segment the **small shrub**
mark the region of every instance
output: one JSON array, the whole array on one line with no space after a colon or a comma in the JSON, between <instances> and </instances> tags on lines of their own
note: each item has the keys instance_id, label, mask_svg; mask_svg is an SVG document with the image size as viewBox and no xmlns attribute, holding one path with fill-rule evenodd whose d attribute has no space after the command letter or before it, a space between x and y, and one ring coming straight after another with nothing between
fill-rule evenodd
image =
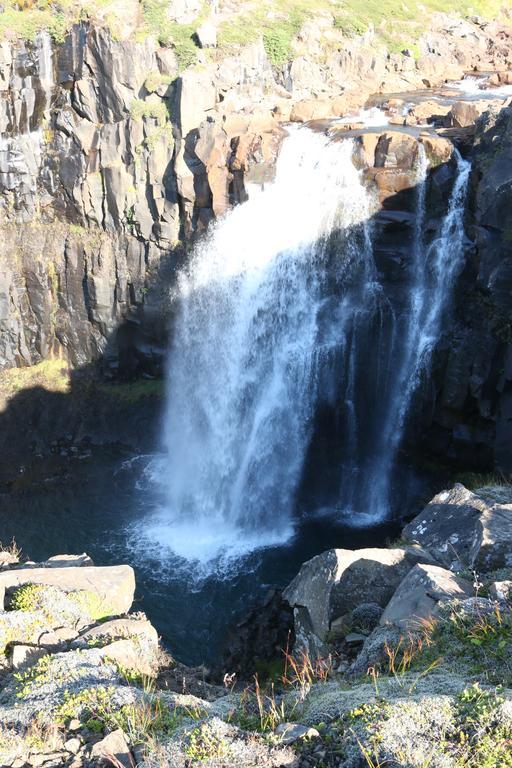
<instances>
[{"instance_id":1,"label":"small shrub","mask_svg":"<svg viewBox=\"0 0 512 768\"><path fill-rule=\"evenodd\" d=\"M168 118L168 111L164 101L158 102L148 102L142 99L135 98L130 105L130 117L134 120L139 121L145 118L155 118L159 126L164 126Z\"/></svg>"},{"instance_id":2,"label":"small shrub","mask_svg":"<svg viewBox=\"0 0 512 768\"><path fill-rule=\"evenodd\" d=\"M210 730L207 724L203 724L191 732L188 737L188 741L184 751L188 758L194 763L200 763L209 760L218 760L227 757L228 749L226 743Z\"/></svg>"}]
</instances>

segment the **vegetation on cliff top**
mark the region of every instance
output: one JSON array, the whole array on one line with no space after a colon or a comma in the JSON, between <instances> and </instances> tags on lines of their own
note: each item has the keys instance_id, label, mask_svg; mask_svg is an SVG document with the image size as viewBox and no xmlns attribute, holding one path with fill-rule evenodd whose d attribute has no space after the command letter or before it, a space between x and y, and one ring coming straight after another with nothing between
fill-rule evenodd
<instances>
[{"instance_id":1,"label":"vegetation on cliff top","mask_svg":"<svg viewBox=\"0 0 512 768\"><path fill-rule=\"evenodd\" d=\"M428 29L431 15L436 12L453 13L463 17L478 15L488 18L498 17L504 6L503 0L411 0L400 4L393 0L266 0L256 7L245 0L240 0L235 7L230 2L228 11L220 0L218 18L219 48L224 49L246 44L262 35L268 55L273 64L279 66L291 58L293 39L305 21L319 14L330 13L334 21L334 30L345 36L362 35L371 25L391 50L400 50L407 41L412 48L422 32ZM119 18L119 0L56 0L5 0L0 18L0 38L19 37L31 40L40 30L46 30L58 41L63 40L66 32L73 23L87 19L109 26L115 36L126 34L126 28L139 39L149 35L156 37L162 45L173 45L182 69L196 62L197 50L194 35L195 30L210 10L207 5L193 24L178 24L169 17L169 0L134 0L126 5L124 19Z\"/></svg>"}]
</instances>

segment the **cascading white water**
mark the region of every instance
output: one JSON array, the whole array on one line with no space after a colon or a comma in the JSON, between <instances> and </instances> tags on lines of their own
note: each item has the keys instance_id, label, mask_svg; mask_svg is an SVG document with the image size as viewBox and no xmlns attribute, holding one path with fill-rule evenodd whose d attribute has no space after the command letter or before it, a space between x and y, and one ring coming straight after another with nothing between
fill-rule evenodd
<instances>
[{"instance_id":1,"label":"cascading white water","mask_svg":"<svg viewBox=\"0 0 512 768\"><path fill-rule=\"evenodd\" d=\"M426 216L426 194L428 163L423 148L420 143L417 175L415 225L409 284L409 300L402 319L395 317L393 330L388 341L388 359L393 367L392 384L381 400L381 408L386 415L379 433L376 455L370 471L366 477L368 508L374 510L384 505L383 515L389 515L393 472L412 398L421 380L421 376L428 368L433 350L439 336L447 304L451 296L455 279L463 266L464 254L464 217L466 196L471 166L455 151L457 171L446 214L438 237L427 246L424 234Z\"/></svg>"},{"instance_id":2,"label":"cascading white water","mask_svg":"<svg viewBox=\"0 0 512 768\"><path fill-rule=\"evenodd\" d=\"M326 300L330 235L339 230L351 233L337 268L340 274L353 260L370 262L370 242L365 226L372 212L372 199L351 160L352 142L332 143L324 136L305 130L293 130L286 140L278 161L275 182L249 199L216 224L206 240L197 249L187 270L182 273L174 300L178 303L174 337L169 356L168 405L165 425L167 502L165 511L154 520L154 536L166 540L177 554L206 561L221 552L236 553L288 539L293 531L291 511L310 437L317 382L317 360L323 349L338 342L345 309L339 306L328 323L319 320Z\"/></svg>"},{"instance_id":3,"label":"cascading white water","mask_svg":"<svg viewBox=\"0 0 512 768\"><path fill-rule=\"evenodd\" d=\"M371 217L378 205L352 161L353 141L332 142L324 135L294 128L282 147L274 183L251 194L250 199L217 222L181 274L173 298L176 310L168 373L168 401L165 423L166 456L158 470L166 494L161 510L144 522L143 539L168 548L181 557L206 563L222 555L237 556L258 547L282 543L292 536L296 498L319 409L326 401L339 415L342 436L338 472L337 510L352 526L379 522L389 514L392 474L411 399L438 335L446 303L463 257L463 215L469 165L458 158L458 174L440 237L427 247L423 239L427 164L423 152L419 153L416 222L405 306L396 306L379 277L372 247Z\"/></svg>"}]
</instances>

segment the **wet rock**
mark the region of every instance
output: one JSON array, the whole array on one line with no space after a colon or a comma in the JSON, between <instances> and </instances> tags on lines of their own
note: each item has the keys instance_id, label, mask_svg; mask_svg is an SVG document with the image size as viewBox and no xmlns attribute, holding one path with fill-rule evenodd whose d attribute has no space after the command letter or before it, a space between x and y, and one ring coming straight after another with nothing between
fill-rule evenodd
<instances>
[{"instance_id":1,"label":"wet rock","mask_svg":"<svg viewBox=\"0 0 512 768\"><path fill-rule=\"evenodd\" d=\"M415 137L399 132L387 132L380 136L375 151L375 162L374 164L376 168L395 168L403 170L412 170L417 166L418 148L418 143Z\"/></svg>"},{"instance_id":2,"label":"wet rock","mask_svg":"<svg viewBox=\"0 0 512 768\"><path fill-rule=\"evenodd\" d=\"M422 134L420 137L420 141L425 149L425 153L431 167L435 167L444 163L448 163L452 156L455 148L452 142L446 139L428 134Z\"/></svg>"},{"instance_id":3,"label":"wet rock","mask_svg":"<svg viewBox=\"0 0 512 768\"><path fill-rule=\"evenodd\" d=\"M392 624L403 629L418 629L423 621L431 618L438 613L438 602L443 601L450 601L472 597L474 589L471 583L455 576L452 572L438 566L418 564L407 574L396 590L381 616L380 625Z\"/></svg>"}]
</instances>

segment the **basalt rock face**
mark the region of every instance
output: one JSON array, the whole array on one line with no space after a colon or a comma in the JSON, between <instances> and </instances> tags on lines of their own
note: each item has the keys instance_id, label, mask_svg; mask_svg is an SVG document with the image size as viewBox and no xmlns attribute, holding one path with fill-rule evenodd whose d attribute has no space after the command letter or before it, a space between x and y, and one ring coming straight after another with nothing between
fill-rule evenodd
<instances>
[{"instance_id":1,"label":"basalt rock face","mask_svg":"<svg viewBox=\"0 0 512 768\"><path fill-rule=\"evenodd\" d=\"M395 91L439 84L470 69L510 71L510 32L496 24L452 19L440 14L432 18L432 30L420 39L418 61L408 53L391 55L370 31L356 38L344 38L329 15L305 25L294 42L294 60L279 68L272 67L261 40L235 53L216 51L212 57L199 50L198 66L180 72L173 48L159 46L154 40L114 39L108 29L80 25L73 28L63 43L54 44L44 32L32 42L3 42L0 47L0 223L3 233L0 248L0 368L30 364L58 353L76 366L105 354L110 371L159 373L167 328L167 290L182 252L181 243L189 241L232 204L245 199L247 181L263 182L272 176L272 168L283 134L280 122L340 115L363 104L372 91ZM117 339L114 332L128 318L128 332ZM119 351L123 344L129 348L129 364Z\"/></svg>"},{"instance_id":2,"label":"basalt rock face","mask_svg":"<svg viewBox=\"0 0 512 768\"><path fill-rule=\"evenodd\" d=\"M220 121L220 116L207 121L205 116L217 103L218 95L213 72L186 72L179 78L174 52L150 41L114 41L108 30L76 26L59 46L41 32L34 43L2 43L0 52L0 225L3 235L0 246L0 368L33 364L56 354L78 366L102 356L111 372L159 374L166 340L168 291L183 248L180 239L193 236L236 200L245 198L243 177L251 164L272 162L282 135L270 113ZM260 78L266 62L259 61L259 50L248 51L245 72L237 78ZM129 361L123 358L123 347L130 347ZM127 318L128 324L116 338L117 330Z\"/></svg>"},{"instance_id":3,"label":"basalt rock face","mask_svg":"<svg viewBox=\"0 0 512 768\"><path fill-rule=\"evenodd\" d=\"M510 32L496 25L438 17L420 41L418 60L407 54L389 54L370 32L355 38L342 38L328 16L315 25L305 24L294 43L294 60L285 66L272 68L261 39L233 55L217 50L210 57L200 50L198 64L180 73L174 50L152 40L114 39L107 28L76 25L59 45L41 32L32 43L18 41L0 44L0 369L32 364L59 355L76 368L99 358L110 377L161 376L169 322L169 290L189 244L231 206L247 198L247 184L271 180L286 122L339 116L364 105L371 92L390 92L440 84L469 70L497 70L499 84L506 83L512 63ZM508 259L506 162L488 168L488 157L509 152L505 127L493 115L477 140L470 233L477 243L458 310L456 330L436 357L434 378L421 393L422 426L428 450L464 461L468 455L479 465L506 464L509 423L510 346L507 335ZM376 218L378 266L397 286L410 243L418 141L390 130L385 136L361 136L361 161L370 184L375 184L383 210ZM444 211L453 177L452 144L424 135L421 141L433 165L429 195L429 230L433 237ZM493 209L493 190L498 183L503 204Z\"/></svg>"},{"instance_id":4,"label":"basalt rock face","mask_svg":"<svg viewBox=\"0 0 512 768\"><path fill-rule=\"evenodd\" d=\"M467 230L472 242L469 246L467 267L461 279L455 302L454 327L443 339L434 361L430 395L422 394L430 409L426 416L425 447L434 454L451 458L457 463L477 469L496 466L506 473L512 471L512 308L512 235L509 212L512 204L512 109L506 108L499 111L491 108L479 121L472 155L473 167L467 217Z\"/></svg>"}]
</instances>

